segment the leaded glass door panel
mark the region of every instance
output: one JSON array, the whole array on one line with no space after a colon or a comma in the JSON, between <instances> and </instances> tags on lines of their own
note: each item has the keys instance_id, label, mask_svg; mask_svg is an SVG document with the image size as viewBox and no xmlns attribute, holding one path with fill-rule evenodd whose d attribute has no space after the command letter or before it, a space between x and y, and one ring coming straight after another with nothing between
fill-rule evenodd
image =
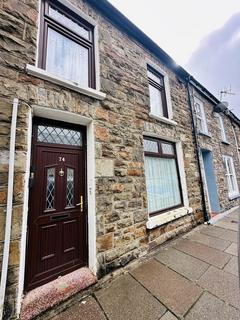
<instances>
[{"instance_id":1,"label":"leaded glass door panel","mask_svg":"<svg viewBox=\"0 0 240 320\"><path fill-rule=\"evenodd\" d=\"M63 127L58 123L43 123L41 121L34 124L33 131L33 147L31 175L32 179L30 193L29 217L28 222L28 243L26 273L26 291L34 288L82 266L86 265L86 225L85 180L85 168L84 131L80 128L73 128Z\"/></svg>"}]
</instances>

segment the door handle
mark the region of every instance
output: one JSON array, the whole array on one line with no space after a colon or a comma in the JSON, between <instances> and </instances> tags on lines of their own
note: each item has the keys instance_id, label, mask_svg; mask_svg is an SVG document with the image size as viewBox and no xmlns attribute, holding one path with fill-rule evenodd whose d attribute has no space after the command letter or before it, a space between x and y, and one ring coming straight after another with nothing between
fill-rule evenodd
<instances>
[{"instance_id":1,"label":"door handle","mask_svg":"<svg viewBox=\"0 0 240 320\"><path fill-rule=\"evenodd\" d=\"M83 208L84 204L83 200L83 196L81 194L80 198L80 202L76 204L76 206L80 206L80 212L83 212Z\"/></svg>"}]
</instances>

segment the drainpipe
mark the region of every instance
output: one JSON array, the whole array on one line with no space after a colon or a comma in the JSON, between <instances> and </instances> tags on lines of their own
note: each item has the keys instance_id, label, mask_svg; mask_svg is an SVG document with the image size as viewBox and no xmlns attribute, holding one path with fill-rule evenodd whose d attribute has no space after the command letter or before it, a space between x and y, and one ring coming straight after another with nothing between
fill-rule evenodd
<instances>
[{"instance_id":1,"label":"drainpipe","mask_svg":"<svg viewBox=\"0 0 240 320\"><path fill-rule=\"evenodd\" d=\"M10 242L11 231L12 215L13 193L14 166L15 158L15 149L16 127L17 118L18 104L18 99L14 97L13 104L12 116L11 125L10 146L9 155L9 160L8 183L7 201L6 218L5 229L4 248L3 253L2 270L1 274L0 295L0 319L2 319L4 306L5 294L7 277L8 267L9 256Z\"/></svg>"},{"instance_id":2,"label":"drainpipe","mask_svg":"<svg viewBox=\"0 0 240 320\"><path fill-rule=\"evenodd\" d=\"M199 172L200 186L201 192L202 204L204 216L204 220L205 222L209 221L209 217L206 206L205 194L203 180L202 172L201 168L200 157L199 152L200 152L198 144L198 139L197 132L195 124L194 117L192 101L190 91L190 85L189 85L191 78L191 76L189 76L187 80L187 84L188 100L189 105L191 114L191 119L193 131L193 134L195 149L197 157L197 161Z\"/></svg>"}]
</instances>

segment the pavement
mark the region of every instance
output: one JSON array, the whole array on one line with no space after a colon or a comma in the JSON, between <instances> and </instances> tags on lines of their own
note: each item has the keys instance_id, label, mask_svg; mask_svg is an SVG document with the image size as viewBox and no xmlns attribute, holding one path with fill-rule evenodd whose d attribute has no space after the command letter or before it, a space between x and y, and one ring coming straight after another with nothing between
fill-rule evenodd
<instances>
[{"instance_id":1,"label":"pavement","mask_svg":"<svg viewBox=\"0 0 240 320\"><path fill-rule=\"evenodd\" d=\"M219 220L213 225L202 225L182 236L163 245L135 268L129 270L126 274L119 276L105 286L83 300L74 304L52 319L57 320L159 320L174 320L178 319L195 320L240 320L240 299L238 273L238 252L237 248L238 236L238 221L240 213L239 209Z\"/></svg>"}]
</instances>

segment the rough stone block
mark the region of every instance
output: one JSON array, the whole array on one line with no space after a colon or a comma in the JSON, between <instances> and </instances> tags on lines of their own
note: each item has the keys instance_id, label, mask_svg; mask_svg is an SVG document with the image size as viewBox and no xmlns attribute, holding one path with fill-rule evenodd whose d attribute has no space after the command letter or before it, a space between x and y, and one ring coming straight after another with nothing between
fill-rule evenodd
<instances>
[{"instance_id":1,"label":"rough stone block","mask_svg":"<svg viewBox=\"0 0 240 320\"><path fill-rule=\"evenodd\" d=\"M113 248L113 233L108 233L110 234L106 234L97 238L97 248L99 252L105 251Z\"/></svg>"},{"instance_id":2,"label":"rough stone block","mask_svg":"<svg viewBox=\"0 0 240 320\"><path fill-rule=\"evenodd\" d=\"M114 174L114 169L113 160L109 159L96 159L96 176L99 177L112 177Z\"/></svg>"}]
</instances>

